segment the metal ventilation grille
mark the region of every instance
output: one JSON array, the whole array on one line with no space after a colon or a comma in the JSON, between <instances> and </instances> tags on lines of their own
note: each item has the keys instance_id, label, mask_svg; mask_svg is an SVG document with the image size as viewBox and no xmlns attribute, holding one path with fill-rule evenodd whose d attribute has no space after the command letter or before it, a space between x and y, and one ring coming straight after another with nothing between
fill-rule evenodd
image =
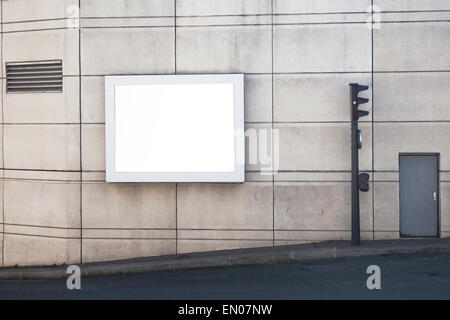
<instances>
[{"instance_id":1,"label":"metal ventilation grille","mask_svg":"<svg viewBox=\"0 0 450 320\"><path fill-rule=\"evenodd\" d=\"M42 92L62 92L63 83L62 60L55 60L51 61L44 61L24 62L6 63L6 93L19 93Z\"/></svg>"}]
</instances>

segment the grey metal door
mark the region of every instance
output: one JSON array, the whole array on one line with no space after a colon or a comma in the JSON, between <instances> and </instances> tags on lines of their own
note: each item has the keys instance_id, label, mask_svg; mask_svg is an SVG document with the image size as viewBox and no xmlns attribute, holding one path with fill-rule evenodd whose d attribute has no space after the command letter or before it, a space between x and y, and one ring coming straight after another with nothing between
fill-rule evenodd
<instances>
[{"instance_id":1,"label":"grey metal door","mask_svg":"<svg viewBox=\"0 0 450 320\"><path fill-rule=\"evenodd\" d=\"M400 155L400 171L399 175L400 183L400 235L406 237L438 237L438 159L437 155Z\"/></svg>"}]
</instances>

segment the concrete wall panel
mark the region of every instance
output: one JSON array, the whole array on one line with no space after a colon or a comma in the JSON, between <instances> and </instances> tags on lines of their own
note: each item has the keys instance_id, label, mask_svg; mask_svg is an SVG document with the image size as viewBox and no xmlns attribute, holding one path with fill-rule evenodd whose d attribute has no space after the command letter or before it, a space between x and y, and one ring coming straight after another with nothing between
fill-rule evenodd
<instances>
[{"instance_id":1,"label":"concrete wall panel","mask_svg":"<svg viewBox=\"0 0 450 320\"><path fill-rule=\"evenodd\" d=\"M450 170L450 145L448 142L448 133L450 129L450 124L445 122L441 123L430 123L424 122L422 123L376 123L374 126L374 141L375 145L374 162L375 170L398 170L399 153L440 153L440 170Z\"/></svg>"},{"instance_id":2,"label":"concrete wall panel","mask_svg":"<svg viewBox=\"0 0 450 320\"><path fill-rule=\"evenodd\" d=\"M1 208L0 217L0 251L1 249L0 256L0 267L3 267L3 225L4 221L3 212L3 197L1 197L0 204L1 205L0 210ZM3 190L4 184L2 180L0 183L0 190L2 193L3 195ZM1 175L3 179L3 172L1 172Z\"/></svg>"},{"instance_id":3,"label":"concrete wall panel","mask_svg":"<svg viewBox=\"0 0 450 320\"><path fill-rule=\"evenodd\" d=\"M4 182L4 207L5 223L16 225L28 225L46 227L69 228L80 228L80 185L76 183L60 183L48 181L47 182L41 181L12 180Z\"/></svg>"},{"instance_id":4,"label":"concrete wall panel","mask_svg":"<svg viewBox=\"0 0 450 320\"><path fill-rule=\"evenodd\" d=\"M4 233L0 232L0 250L1 248L0 257L0 267L4 267L3 250L3 234Z\"/></svg>"},{"instance_id":5,"label":"concrete wall panel","mask_svg":"<svg viewBox=\"0 0 450 320\"><path fill-rule=\"evenodd\" d=\"M17 266L42 265L51 265L72 264L80 262L79 254L80 254L80 239L70 239L51 237L31 236L10 234L6 234L4 241L4 259L6 267Z\"/></svg>"},{"instance_id":6,"label":"concrete wall panel","mask_svg":"<svg viewBox=\"0 0 450 320\"><path fill-rule=\"evenodd\" d=\"M396 240L400 239L400 235L399 232L396 231L396 232L377 231L374 235L374 240Z\"/></svg>"},{"instance_id":7,"label":"concrete wall panel","mask_svg":"<svg viewBox=\"0 0 450 320\"><path fill-rule=\"evenodd\" d=\"M274 0L274 13L279 14L311 13L324 13L347 12L366 12L367 8L370 6L371 2L370 0L353 1L354 0L304 0L300 1L296 0Z\"/></svg>"},{"instance_id":8,"label":"concrete wall panel","mask_svg":"<svg viewBox=\"0 0 450 320\"><path fill-rule=\"evenodd\" d=\"M296 240L317 240L321 238L324 233L328 232L328 237L321 240L328 240L332 239L337 240L347 232L351 230L350 182L277 182L275 186L275 230L287 230L303 232L308 232ZM361 219L360 217L361 230L366 231L372 231L372 201L371 192L361 194L360 200L361 204ZM292 235L280 233L279 240L283 239L292 240L292 238L285 238Z\"/></svg>"},{"instance_id":9,"label":"concrete wall panel","mask_svg":"<svg viewBox=\"0 0 450 320\"><path fill-rule=\"evenodd\" d=\"M240 72L251 73L266 73L271 72L271 28L267 26L247 26L243 27L231 26L225 26L223 27L181 27L177 28L177 71L183 73L236 73Z\"/></svg>"},{"instance_id":10,"label":"concrete wall panel","mask_svg":"<svg viewBox=\"0 0 450 320\"><path fill-rule=\"evenodd\" d=\"M273 246L273 240L215 240L196 239L192 240L178 240L178 254L197 252L234 249Z\"/></svg>"},{"instance_id":11,"label":"concrete wall panel","mask_svg":"<svg viewBox=\"0 0 450 320\"><path fill-rule=\"evenodd\" d=\"M450 73L436 73L398 73L374 74L374 85L377 95L374 101L374 120L379 121L450 121L450 110L449 106L450 96Z\"/></svg>"},{"instance_id":12,"label":"concrete wall panel","mask_svg":"<svg viewBox=\"0 0 450 320\"><path fill-rule=\"evenodd\" d=\"M119 0L80 0L80 13L81 17L136 17L149 16L147 17L156 16L167 16L174 15L174 1L160 0L125 0L127 1Z\"/></svg>"},{"instance_id":13,"label":"concrete wall panel","mask_svg":"<svg viewBox=\"0 0 450 320\"><path fill-rule=\"evenodd\" d=\"M100 76L90 76L88 77L82 77L81 82L81 107L82 123L105 123L105 102L104 81L104 77Z\"/></svg>"},{"instance_id":14,"label":"concrete wall panel","mask_svg":"<svg viewBox=\"0 0 450 320\"><path fill-rule=\"evenodd\" d=\"M276 128L279 128L280 144L280 170L335 170L339 171L346 170L350 170L350 142L350 123L322 123L321 125L308 123L309 124L277 124ZM363 148L360 152L360 168L363 170L371 170L371 131L369 125L361 124L360 129L362 130L364 139L363 144Z\"/></svg>"},{"instance_id":15,"label":"concrete wall panel","mask_svg":"<svg viewBox=\"0 0 450 320\"><path fill-rule=\"evenodd\" d=\"M75 76L63 77L63 93L44 93L40 94L32 93L22 93L18 94L12 93L3 95L4 107L4 123L79 123L79 77Z\"/></svg>"},{"instance_id":16,"label":"concrete wall panel","mask_svg":"<svg viewBox=\"0 0 450 320\"><path fill-rule=\"evenodd\" d=\"M237 0L177 0L177 16L219 15L262 14L271 14L271 0L249 0L245 1Z\"/></svg>"},{"instance_id":17,"label":"concrete wall panel","mask_svg":"<svg viewBox=\"0 0 450 320\"><path fill-rule=\"evenodd\" d=\"M272 229L272 187L271 183L257 182L252 183L236 184L178 184L178 228L183 229Z\"/></svg>"},{"instance_id":18,"label":"concrete wall panel","mask_svg":"<svg viewBox=\"0 0 450 320\"><path fill-rule=\"evenodd\" d=\"M398 182L379 182L375 181L372 185L374 192L375 205L374 210L374 222L375 230L389 232L399 232L399 187Z\"/></svg>"},{"instance_id":19,"label":"concrete wall panel","mask_svg":"<svg viewBox=\"0 0 450 320\"><path fill-rule=\"evenodd\" d=\"M428 10L450 10L450 3L446 0L374 0L373 3L377 6L383 11L405 11Z\"/></svg>"},{"instance_id":20,"label":"concrete wall panel","mask_svg":"<svg viewBox=\"0 0 450 320\"><path fill-rule=\"evenodd\" d=\"M287 231L275 231L275 245L282 245L299 244L315 242L330 241L347 241L351 240L351 231L326 231L321 230L311 231ZM373 240L373 231L372 230L368 231L360 231L360 239L364 241L367 240Z\"/></svg>"},{"instance_id":21,"label":"concrete wall panel","mask_svg":"<svg viewBox=\"0 0 450 320\"><path fill-rule=\"evenodd\" d=\"M371 71L371 33L365 24L322 24L320 25L286 25L274 26L274 72L280 73L303 72L350 72Z\"/></svg>"},{"instance_id":22,"label":"concrete wall panel","mask_svg":"<svg viewBox=\"0 0 450 320\"><path fill-rule=\"evenodd\" d=\"M272 75L245 75L244 85L245 99L244 103L245 111L245 122L272 122Z\"/></svg>"},{"instance_id":23,"label":"concrete wall panel","mask_svg":"<svg viewBox=\"0 0 450 320\"><path fill-rule=\"evenodd\" d=\"M9 169L28 169L51 170L80 170L80 148L79 144L80 130L79 125L4 125L4 147L5 167Z\"/></svg>"},{"instance_id":24,"label":"concrete wall panel","mask_svg":"<svg viewBox=\"0 0 450 320\"><path fill-rule=\"evenodd\" d=\"M356 82L371 86L371 74L283 74L274 76L274 120L278 122L337 121L350 121L349 88L349 83ZM371 100L371 89L359 95L362 97L367 97ZM361 109L371 111L371 103L361 106ZM371 120L372 111L368 116L361 120Z\"/></svg>"},{"instance_id":25,"label":"concrete wall panel","mask_svg":"<svg viewBox=\"0 0 450 320\"><path fill-rule=\"evenodd\" d=\"M83 185L82 195L83 207L83 228L109 228L116 229L127 228L131 229L150 228L175 228L175 184L133 184L129 183L121 184L97 183L87 183Z\"/></svg>"},{"instance_id":26,"label":"concrete wall panel","mask_svg":"<svg viewBox=\"0 0 450 320\"><path fill-rule=\"evenodd\" d=\"M12 62L32 61L41 60L63 60L63 75L79 75L79 52L78 31L73 29L60 29L58 30L44 30L29 32L16 32L3 34L3 63Z\"/></svg>"},{"instance_id":27,"label":"concrete wall panel","mask_svg":"<svg viewBox=\"0 0 450 320\"><path fill-rule=\"evenodd\" d=\"M83 170L92 171L105 171L106 162L105 157L105 125L101 124L100 125L94 124L87 124L82 126L82 164Z\"/></svg>"},{"instance_id":28,"label":"concrete wall panel","mask_svg":"<svg viewBox=\"0 0 450 320\"><path fill-rule=\"evenodd\" d=\"M173 73L174 69L174 28L125 28L121 29L113 28L104 28L102 29L83 29L81 35L82 48L81 46L82 74L86 75L134 74L144 74ZM100 52L108 54L99 54Z\"/></svg>"},{"instance_id":29,"label":"concrete wall panel","mask_svg":"<svg viewBox=\"0 0 450 320\"><path fill-rule=\"evenodd\" d=\"M12 22L36 20L49 19L58 19L71 17L73 11L72 8L78 8L78 0L14 0L12 1L2 1L3 18L3 22Z\"/></svg>"},{"instance_id":30,"label":"concrete wall panel","mask_svg":"<svg viewBox=\"0 0 450 320\"><path fill-rule=\"evenodd\" d=\"M0 151L2 154L0 156L0 163L3 169L5 167L4 164L4 152L3 147L4 143L3 138L4 134L3 133L3 129L1 133L0 132L0 137L2 141L0 141ZM1 177L3 177L3 170L1 170L0 173Z\"/></svg>"},{"instance_id":31,"label":"concrete wall panel","mask_svg":"<svg viewBox=\"0 0 450 320\"><path fill-rule=\"evenodd\" d=\"M450 24L446 23L436 23L430 22L428 23L384 23L379 30L374 29L374 71L414 71L449 70L450 66L450 55L447 54L450 50L450 43L447 36L450 32Z\"/></svg>"},{"instance_id":32,"label":"concrete wall panel","mask_svg":"<svg viewBox=\"0 0 450 320\"><path fill-rule=\"evenodd\" d=\"M440 222L441 230L446 232L450 232L450 181L445 181L447 182L441 182L440 187Z\"/></svg>"},{"instance_id":33,"label":"concrete wall panel","mask_svg":"<svg viewBox=\"0 0 450 320\"><path fill-rule=\"evenodd\" d=\"M83 239L83 260L85 263L99 261L115 260L122 259L131 258L152 256L174 254L175 252L175 240L133 239Z\"/></svg>"}]
</instances>

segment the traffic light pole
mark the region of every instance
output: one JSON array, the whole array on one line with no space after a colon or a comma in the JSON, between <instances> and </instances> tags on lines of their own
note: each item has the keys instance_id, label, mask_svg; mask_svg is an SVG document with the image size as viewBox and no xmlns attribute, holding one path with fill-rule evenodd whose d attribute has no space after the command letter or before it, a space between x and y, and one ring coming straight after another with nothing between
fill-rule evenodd
<instances>
[{"instance_id":1,"label":"traffic light pole","mask_svg":"<svg viewBox=\"0 0 450 320\"><path fill-rule=\"evenodd\" d=\"M357 120L352 119L351 126L351 205L351 217L352 233L351 238L352 244L356 245L360 245L360 216L359 197L358 178L359 174L358 137L358 124Z\"/></svg>"},{"instance_id":2,"label":"traffic light pole","mask_svg":"<svg viewBox=\"0 0 450 320\"><path fill-rule=\"evenodd\" d=\"M352 229L351 240L352 244L356 245L360 245L360 214L359 191L368 192L369 175L366 173L359 174L359 150L362 146L362 136L358 129L358 121L360 117L367 116L370 112L358 109L360 104L368 103L369 99L358 97L359 92L368 90L368 86L360 85L357 83L350 83L350 92L351 128L351 225Z\"/></svg>"}]
</instances>

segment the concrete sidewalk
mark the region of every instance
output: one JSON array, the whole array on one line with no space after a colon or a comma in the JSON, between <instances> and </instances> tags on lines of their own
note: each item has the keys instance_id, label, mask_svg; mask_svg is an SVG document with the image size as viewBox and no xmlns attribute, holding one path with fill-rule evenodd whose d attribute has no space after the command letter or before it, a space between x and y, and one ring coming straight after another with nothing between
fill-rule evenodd
<instances>
[{"instance_id":1,"label":"concrete sidewalk","mask_svg":"<svg viewBox=\"0 0 450 320\"><path fill-rule=\"evenodd\" d=\"M352 246L349 241L336 241L296 245L229 250L164 256L139 258L104 262L88 263L81 265L82 276L93 276L149 272L199 268L220 267L257 264L284 263L294 261L362 256L430 252L450 252L450 238L444 239L415 239L363 241L360 246ZM65 265L55 267L26 267L0 268L0 280L68 278Z\"/></svg>"}]
</instances>

